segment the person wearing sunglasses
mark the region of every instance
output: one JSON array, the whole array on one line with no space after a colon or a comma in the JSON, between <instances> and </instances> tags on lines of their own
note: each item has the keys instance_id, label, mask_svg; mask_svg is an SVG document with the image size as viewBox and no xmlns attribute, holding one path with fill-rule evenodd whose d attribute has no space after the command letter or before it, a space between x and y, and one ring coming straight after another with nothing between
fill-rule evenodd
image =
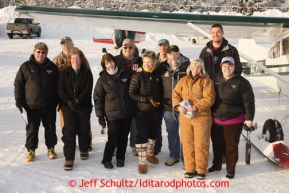
<instances>
[{"instance_id":1,"label":"person wearing sunglasses","mask_svg":"<svg viewBox=\"0 0 289 193\"><path fill-rule=\"evenodd\" d=\"M21 65L16 75L14 85L14 94L16 102L16 107L24 114L24 108L27 114L28 123L26 123L26 141L25 146L28 152L26 159L27 162L33 162L35 158L35 151L38 147L38 134L41 121L44 128L45 141L48 151L48 156L51 160L57 158L54 148L57 143L56 126L56 108L58 101L58 86L59 71L57 67L47 56L48 52L48 48L46 44L42 42L38 42L34 47L33 52L30 57L30 59Z\"/></svg>"},{"instance_id":2,"label":"person wearing sunglasses","mask_svg":"<svg viewBox=\"0 0 289 193\"><path fill-rule=\"evenodd\" d=\"M64 144L63 150L65 158L64 170L72 170L74 164L76 144L76 136L78 136L78 140L80 155L80 160L87 160L89 157L88 149L90 144L90 138L89 134L90 128L90 117L92 110L92 105L91 101L93 82L93 76L90 70L83 65L82 62L84 59L84 55L82 51L75 47L69 52L68 59L69 67L62 71L59 80L58 87L60 102L62 105L62 110L64 118L64 122L65 126L62 130L62 140Z\"/></svg>"},{"instance_id":3,"label":"person wearing sunglasses","mask_svg":"<svg viewBox=\"0 0 289 193\"><path fill-rule=\"evenodd\" d=\"M74 46L74 44L71 38L67 36L66 36L61 39L60 43L62 51L53 59L53 62L58 66L60 73L69 66L68 63L68 55ZM63 129L65 125L64 124L63 114L60 106L59 105L58 109L60 121L60 125L61 129ZM84 56L82 63L86 68L90 69L90 66L88 61L86 57ZM93 150L92 149L92 134L90 129L90 144L89 151Z\"/></svg>"},{"instance_id":4,"label":"person wearing sunglasses","mask_svg":"<svg viewBox=\"0 0 289 193\"><path fill-rule=\"evenodd\" d=\"M115 56L116 62L116 64L118 64L120 69L124 69L130 72L131 75L135 73L136 71L141 69L142 65L142 59L143 58L139 57L139 52L132 39L124 39L122 44L122 48L119 55ZM136 134L136 125L134 117L131 124L130 135L130 144L129 144L132 149L132 154L136 156L138 155L135 148Z\"/></svg>"}]
</instances>

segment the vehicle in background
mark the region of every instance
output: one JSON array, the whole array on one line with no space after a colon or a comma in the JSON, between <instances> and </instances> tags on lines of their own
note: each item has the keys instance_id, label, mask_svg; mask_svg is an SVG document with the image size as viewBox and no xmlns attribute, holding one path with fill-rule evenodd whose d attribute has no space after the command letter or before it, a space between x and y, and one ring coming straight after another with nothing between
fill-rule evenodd
<instances>
[{"instance_id":1,"label":"vehicle in background","mask_svg":"<svg viewBox=\"0 0 289 193\"><path fill-rule=\"evenodd\" d=\"M6 28L6 32L10 40L11 39L12 39L14 35L19 35L20 37L27 36L28 39L31 39L33 34L35 34L38 36L36 37L41 37L41 30L40 23L35 23L33 18L16 18L14 21L14 23L7 23Z\"/></svg>"}]
</instances>

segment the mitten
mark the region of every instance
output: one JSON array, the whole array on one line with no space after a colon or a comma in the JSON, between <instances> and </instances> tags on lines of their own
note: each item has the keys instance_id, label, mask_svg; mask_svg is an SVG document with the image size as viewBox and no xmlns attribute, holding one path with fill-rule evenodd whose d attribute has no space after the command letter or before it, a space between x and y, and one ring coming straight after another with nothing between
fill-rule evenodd
<instances>
[{"instance_id":1,"label":"mitten","mask_svg":"<svg viewBox=\"0 0 289 193\"><path fill-rule=\"evenodd\" d=\"M67 103L71 110L74 111L78 112L80 109L78 102L74 101L68 101Z\"/></svg>"},{"instance_id":2,"label":"mitten","mask_svg":"<svg viewBox=\"0 0 289 193\"><path fill-rule=\"evenodd\" d=\"M98 117L98 121L100 125L104 128L106 127L106 123L104 117Z\"/></svg>"}]
</instances>

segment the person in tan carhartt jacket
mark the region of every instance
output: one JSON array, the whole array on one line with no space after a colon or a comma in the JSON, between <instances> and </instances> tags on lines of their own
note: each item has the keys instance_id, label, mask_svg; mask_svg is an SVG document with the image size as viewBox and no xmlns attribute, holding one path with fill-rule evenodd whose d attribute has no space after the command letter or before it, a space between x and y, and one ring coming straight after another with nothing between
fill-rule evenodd
<instances>
[{"instance_id":1,"label":"person in tan carhartt jacket","mask_svg":"<svg viewBox=\"0 0 289 193\"><path fill-rule=\"evenodd\" d=\"M200 59L194 59L187 69L187 76L180 80L174 89L172 101L174 109L180 111L180 128L182 148L183 148L184 161L186 172L184 176L186 178L192 178L195 174L199 180L205 179L205 174L207 173L211 130L212 120L210 107L214 104L215 98L215 94L213 81L208 76L204 69L204 62ZM184 100L188 100L191 104L185 107L179 104Z\"/></svg>"}]
</instances>

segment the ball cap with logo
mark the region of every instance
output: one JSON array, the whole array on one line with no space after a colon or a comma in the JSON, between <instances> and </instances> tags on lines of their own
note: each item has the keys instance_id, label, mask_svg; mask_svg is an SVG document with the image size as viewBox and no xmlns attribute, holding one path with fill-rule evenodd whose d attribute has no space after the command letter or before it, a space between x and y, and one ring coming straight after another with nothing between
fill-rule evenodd
<instances>
[{"instance_id":1,"label":"ball cap with logo","mask_svg":"<svg viewBox=\"0 0 289 193\"><path fill-rule=\"evenodd\" d=\"M38 42L36 45L35 43L34 50L38 49L39 50L43 50L48 51L48 48L46 44L42 42Z\"/></svg>"},{"instance_id":2,"label":"ball cap with logo","mask_svg":"<svg viewBox=\"0 0 289 193\"><path fill-rule=\"evenodd\" d=\"M170 46L169 41L166 39L161 39L158 41L158 45L165 44L163 45Z\"/></svg>"},{"instance_id":3,"label":"ball cap with logo","mask_svg":"<svg viewBox=\"0 0 289 193\"><path fill-rule=\"evenodd\" d=\"M70 37L66 36L62 38L60 44L65 43L63 42L68 42L73 43L72 39Z\"/></svg>"}]
</instances>

